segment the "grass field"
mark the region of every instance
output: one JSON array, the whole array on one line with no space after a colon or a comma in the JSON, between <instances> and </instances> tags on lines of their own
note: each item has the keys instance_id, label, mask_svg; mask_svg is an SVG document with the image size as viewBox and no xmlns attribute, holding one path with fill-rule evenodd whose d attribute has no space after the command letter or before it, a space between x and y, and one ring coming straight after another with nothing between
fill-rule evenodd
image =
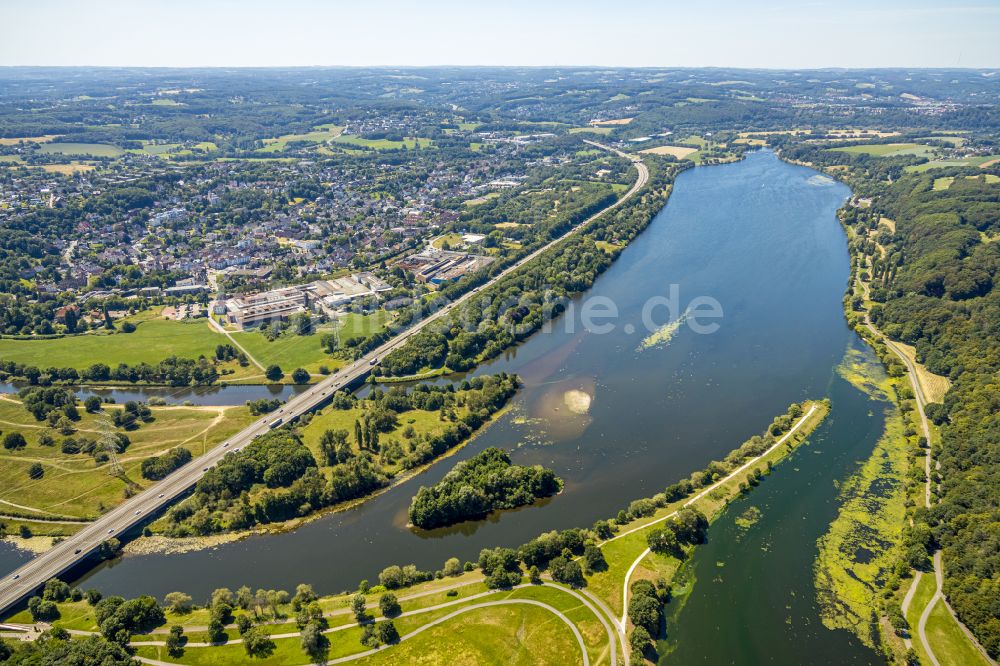
<instances>
[{"instance_id":1,"label":"grass field","mask_svg":"<svg viewBox=\"0 0 1000 666\"><path fill-rule=\"evenodd\" d=\"M39 153L46 154L79 155L92 155L98 157L117 157L122 155L126 152L117 146L108 144L88 143L46 143L41 145L39 149Z\"/></svg>"},{"instance_id":2,"label":"grass field","mask_svg":"<svg viewBox=\"0 0 1000 666\"><path fill-rule=\"evenodd\" d=\"M246 407L153 407L154 420L126 433L132 443L118 457L125 473L123 478L110 475L110 464L97 465L93 457L87 453L64 454L59 446L64 436L29 414L16 399L6 396L0 399L0 428L4 433L21 432L29 444L24 449L0 451L0 513L31 517L57 519L65 517L93 519L123 500L126 486L136 489L149 487L153 483L142 478L139 469L142 461L176 446L185 446L197 457L252 421ZM85 412L80 406L81 419L73 425L77 431L71 435L75 439L100 439L101 429L98 417ZM59 533L64 525L33 522L29 525L35 533ZM45 474L39 479L30 479L27 469L35 462L42 464ZM50 446L40 445L39 438L43 433L50 434L57 444ZM108 405L109 412L117 408Z\"/></svg>"},{"instance_id":3,"label":"grass field","mask_svg":"<svg viewBox=\"0 0 1000 666\"><path fill-rule=\"evenodd\" d=\"M339 320L341 342L352 339L368 337L383 331L388 323L392 321L394 315L384 310L378 310L369 315L363 315L351 313L346 315Z\"/></svg>"},{"instance_id":4,"label":"grass field","mask_svg":"<svg viewBox=\"0 0 1000 666\"><path fill-rule=\"evenodd\" d=\"M959 167L972 166L987 167L1000 161L1000 156L996 155L989 155L987 156L974 156L956 159L952 159L932 160L923 164L905 167L907 172L924 172L936 168Z\"/></svg>"},{"instance_id":5,"label":"grass field","mask_svg":"<svg viewBox=\"0 0 1000 666\"><path fill-rule=\"evenodd\" d=\"M490 192L482 196L467 200L463 202L465 206L470 206L468 207L479 205L487 202L500 196L500 192Z\"/></svg>"},{"instance_id":6,"label":"grass field","mask_svg":"<svg viewBox=\"0 0 1000 666\"><path fill-rule=\"evenodd\" d=\"M256 152L281 152L285 150L289 142L298 141L303 141L313 143L323 143L335 139L340 136L344 128L339 126L331 125L323 125L318 127L313 131L307 133L297 134L290 134L284 135L271 139L264 139L265 147Z\"/></svg>"},{"instance_id":7,"label":"grass field","mask_svg":"<svg viewBox=\"0 0 1000 666\"><path fill-rule=\"evenodd\" d=\"M407 137L401 141L396 141L385 139L367 139L354 135L341 135L334 139L334 143L348 145L371 150L390 150L406 148L413 149L419 146L422 149L432 148L434 145L433 141L429 139L416 137Z\"/></svg>"},{"instance_id":8,"label":"grass field","mask_svg":"<svg viewBox=\"0 0 1000 666\"><path fill-rule=\"evenodd\" d=\"M392 315L380 309L369 316L350 313L342 317L336 325L319 326L312 335L300 336L291 331L287 331L272 342L258 330L253 330L231 333L232 337L252 356L265 367L274 364L279 365L286 375L286 381L290 381L290 374L297 368L302 368L315 375L319 373L320 366L325 366L331 370L336 370L345 363L342 359L327 354L321 346L321 339L324 334L332 332L338 326L341 344L351 339L367 337L382 331Z\"/></svg>"},{"instance_id":9,"label":"grass field","mask_svg":"<svg viewBox=\"0 0 1000 666\"><path fill-rule=\"evenodd\" d=\"M202 355L210 358L214 356L216 346L228 342L224 336L214 331L204 319L180 322L157 318L137 321L137 330L131 334L119 333L112 335L88 334L43 340L22 340L0 339L0 358L43 368L52 367L70 367L82 369L98 362L113 366L122 363L132 365L144 362L154 364L172 355L195 359Z\"/></svg>"},{"instance_id":10,"label":"grass field","mask_svg":"<svg viewBox=\"0 0 1000 666\"><path fill-rule=\"evenodd\" d=\"M602 135L608 135L615 129L611 127L603 127L589 126L587 127L575 127L568 130L569 134L582 133L592 133Z\"/></svg>"},{"instance_id":11,"label":"grass field","mask_svg":"<svg viewBox=\"0 0 1000 666\"><path fill-rule=\"evenodd\" d=\"M901 350L913 363L917 371L917 379L928 401L942 403L945 393L951 388L951 381L946 377L932 373L921 363L917 360L915 347L898 342L892 343Z\"/></svg>"},{"instance_id":12,"label":"grass field","mask_svg":"<svg viewBox=\"0 0 1000 666\"><path fill-rule=\"evenodd\" d=\"M255 359L266 367L272 364L279 365L287 376L297 368L302 368L314 374L318 372L320 365L326 365L331 371L343 363L325 353L320 344L321 335L331 329L319 329L311 335L301 336L288 331L273 341L269 341L261 332L255 330L230 334L234 339L250 353Z\"/></svg>"},{"instance_id":13,"label":"grass field","mask_svg":"<svg viewBox=\"0 0 1000 666\"><path fill-rule=\"evenodd\" d=\"M326 430L343 430L349 433L349 441L353 449L357 450L354 434L354 422L364 417L364 405L369 404L362 401L361 406L344 410L327 407L316 413L309 425L301 429L300 433L305 444L310 448L317 460L321 460L319 444L320 439ZM414 409L401 413L396 427L393 431L381 434L379 440L382 445L392 441L401 443L405 451L407 439L402 432L410 426L417 434L439 435L450 425L450 421L442 420L438 412ZM464 407L458 407L454 410L460 418L468 412ZM385 469L395 472L399 472L398 465L385 465Z\"/></svg>"},{"instance_id":14,"label":"grass field","mask_svg":"<svg viewBox=\"0 0 1000 666\"><path fill-rule=\"evenodd\" d=\"M882 157L908 155L921 156L931 156L935 148L915 143L889 143L887 144L864 144L828 149L832 151L854 154L867 154L871 156Z\"/></svg>"},{"instance_id":15,"label":"grass field","mask_svg":"<svg viewBox=\"0 0 1000 666\"><path fill-rule=\"evenodd\" d=\"M941 666L987 666L987 662L965 635L961 628L947 610L942 600L938 600L935 604L925 626L925 634L930 645ZM933 575L925 575L924 578L933 578Z\"/></svg>"},{"instance_id":16,"label":"grass field","mask_svg":"<svg viewBox=\"0 0 1000 666\"><path fill-rule=\"evenodd\" d=\"M592 611L581 604L578 598L561 586L550 584L525 586L481 596L485 590L478 573L472 572L395 591L404 614L393 621L403 641L356 660L362 666L404 663L442 664L581 664L581 646L571 628L552 611L560 611L580 634L589 662L596 666L610 664L610 649L606 630ZM184 627L189 642L204 642L208 613L201 608L180 616L168 610L166 623L150 634L133 637L133 641L161 643L137 647L137 654L143 658L201 666L247 662L246 652L240 643L209 647L186 647L179 657L168 656L163 643L167 626L177 624ZM360 643L361 631L348 610L349 595L320 598L319 603L328 616L329 660L359 655L369 649ZM274 638L274 650L268 656L253 659L253 663L275 666L301 666L311 661L301 650L292 608L287 604L280 606L278 620L258 626ZM86 602L66 602L58 604L60 616L55 625L68 630L96 631L94 611ZM378 594L367 595L369 616L382 620L377 604ZM30 622L30 615L25 610L9 618L13 622ZM235 628L225 629L230 639L238 638ZM483 608L481 604L499 601L507 603ZM444 589L452 589L452 596L445 595Z\"/></svg>"},{"instance_id":17,"label":"grass field","mask_svg":"<svg viewBox=\"0 0 1000 666\"><path fill-rule=\"evenodd\" d=\"M464 244L461 234L456 233L442 234L431 241L431 246L440 249L445 242L449 243L449 247L454 248Z\"/></svg>"}]
</instances>

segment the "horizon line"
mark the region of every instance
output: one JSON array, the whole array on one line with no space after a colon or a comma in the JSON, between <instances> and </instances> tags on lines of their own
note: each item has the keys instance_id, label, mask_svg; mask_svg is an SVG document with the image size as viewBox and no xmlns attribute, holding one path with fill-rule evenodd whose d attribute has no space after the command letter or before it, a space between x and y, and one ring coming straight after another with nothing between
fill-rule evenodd
<instances>
[{"instance_id":1,"label":"horizon line","mask_svg":"<svg viewBox=\"0 0 1000 666\"><path fill-rule=\"evenodd\" d=\"M700 65L649 65L545 64L532 65L518 64L427 64L423 65L365 64L317 64L241 65L219 64L190 65L94 64L0 64L0 69L179 69L187 70L208 69L420 69L584 69L617 70L621 69L640 70L650 69L691 70L782 71L802 72L819 71L871 71L875 70L954 71L1000 71L1000 66L934 66L888 65L853 66L834 65L810 67L789 67Z\"/></svg>"}]
</instances>

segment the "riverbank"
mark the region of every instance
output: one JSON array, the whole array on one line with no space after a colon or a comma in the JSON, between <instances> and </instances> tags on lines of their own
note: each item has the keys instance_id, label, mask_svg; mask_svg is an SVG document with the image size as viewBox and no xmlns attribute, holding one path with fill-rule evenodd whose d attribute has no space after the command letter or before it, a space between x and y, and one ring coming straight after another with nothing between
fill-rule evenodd
<instances>
[{"instance_id":1,"label":"riverbank","mask_svg":"<svg viewBox=\"0 0 1000 666\"><path fill-rule=\"evenodd\" d=\"M936 624L938 649L945 663L991 663L970 632L959 622L941 595L940 557L928 562L920 536L915 534L915 508L929 508L937 492L932 451L940 442L940 432L924 414L924 403L942 401L952 382L933 373L919 362L914 347L891 341L868 317L873 307L883 307L871 298L876 269L874 257L861 249L871 243L883 260L886 252L875 237L883 229L895 233L895 223L876 216L863 236L845 222L843 211L838 215L851 252L852 272L844 302L844 313L848 323L877 354L879 366L843 363L839 371L862 391L895 405L886 414L885 429L870 457L842 487L839 514L819 543L816 571L824 625L851 630L863 643L881 650L899 663L915 660L935 666L939 664L923 627L939 599ZM919 584L936 580L938 590L932 595L914 594ZM841 169L823 169L829 176L842 180L850 174ZM844 210L850 212L853 201Z\"/></svg>"},{"instance_id":2,"label":"riverbank","mask_svg":"<svg viewBox=\"0 0 1000 666\"><path fill-rule=\"evenodd\" d=\"M587 578L587 588L612 610L623 626L627 628L626 608L630 583L634 580L662 581L664 585L670 586L697 545L687 548L682 557L651 551L647 540L649 533L666 522L675 518L682 509L689 508L697 509L712 523L728 504L738 497L752 492L752 488L761 483L786 456L808 438L809 434L820 424L829 412L829 404L823 401L813 401L801 406L803 414L789 429L763 452L744 461L720 479L689 497L671 501L647 516L623 523L618 533L596 545L603 551L606 568L589 574ZM727 459L741 451L739 447L731 452Z\"/></svg>"},{"instance_id":3,"label":"riverbank","mask_svg":"<svg viewBox=\"0 0 1000 666\"><path fill-rule=\"evenodd\" d=\"M487 429L510 410L510 402L492 414L474 434L436 458L396 476L390 484L362 497L318 510L306 516L298 517L291 520L257 526L252 529L203 536L173 537L162 534L143 535L127 543L122 551L124 556L181 554L213 549L224 544L236 542L258 536L274 536L293 531L317 520L355 509L400 486L426 471L437 463L454 456L484 433Z\"/></svg>"}]
</instances>

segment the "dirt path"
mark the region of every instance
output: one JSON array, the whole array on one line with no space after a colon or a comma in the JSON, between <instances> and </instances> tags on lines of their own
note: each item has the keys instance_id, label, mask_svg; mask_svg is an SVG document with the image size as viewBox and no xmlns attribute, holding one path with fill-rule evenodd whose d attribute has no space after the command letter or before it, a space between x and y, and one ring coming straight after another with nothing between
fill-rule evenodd
<instances>
[{"instance_id":1,"label":"dirt path","mask_svg":"<svg viewBox=\"0 0 1000 666\"><path fill-rule=\"evenodd\" d=\"M925 458L925 487L924 492L925 506L929 509L932 505L931 485L932 481L932 466L939 468L932 459L931 444L931 435L928 420L925 413L926 400L915 365L905 353L872 324L866 312L864 320L865 326L893 352L904 364L907 369L921 423L921 428L928 446ZM941 559L941 551L936 551L933 556L934 571L936 586L935 592L922 612L918 624L917 631L920 642L934 666L939 666L939 662L930 645L925 632L926 623L936 603L942 601L952 618L977 650L992 666L996 666L997 662L991 658L986 650L967 627L960 621L943 594L943 567ZM910 588L907 592L906 599L911 599L919 578L916 574ZM858 280L868 298L868 287L863 281Z\"/></svg>"},{"instance_id":2,"label":"dirt path","mask_svg":"<svg viewBox=\"0 0 1000 666\"><path fill-rule=\"evenodd\" d=\"M265 366L260 363L251 353L232 337L232 335L213 318L208 317L209 325L217 331L225 336L230 342L244 353L250 361L262 371L266 371Z\"/></svg>"}]
</instances>

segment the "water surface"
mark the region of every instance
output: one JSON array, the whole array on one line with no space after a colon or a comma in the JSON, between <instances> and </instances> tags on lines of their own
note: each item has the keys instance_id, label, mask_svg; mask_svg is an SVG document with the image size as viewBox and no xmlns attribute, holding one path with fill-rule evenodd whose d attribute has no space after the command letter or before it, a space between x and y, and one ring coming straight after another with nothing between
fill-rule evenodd
<instances>
[{"instance_id":1,"label":"water surface","mask_svg":"<svg viewBox=\"0 0 1000 666\"><path fill-rule=\"evenodd\" d=\"M668 204L578 303L599 295L613 301L619 313L613 332L601 334L583 329L578 318L566 318L576 324L534 336L519 348L476 372L516 371L526 382L508 414L465 449L416 478L351 511L327 516L288 534L253 538L197 553L132 557L93 572L83 584L126 595L184 590L201 599L218 586L293 589L298 582L311 582L321 593L353 588L361 578L373 579L388 564L413 562L422 568L437 569L450 556L473 560L483 546L518 545L544 531L588 524L613 515L635 498L650 496L759 432L793 401L823 396L851 335L841 314L841 298L849 274L846 242L833 214L849 191L812 170L783 163L769 152L758 152L735 164L689 170L680 176ZM566 482L565 492L543 504L420 536L405 528L407 504L419 485L437 482L456 462L488 446L509 448L516 463L552 466ZM652 297L668 295L671 283L679 286L682 309L696 296L709 296L721 303L725 314L716 333L702 336L683 325L667 345L643 350L642 306ZM588 414L571 413L563 397L568 390L580 390L593 397Z\"/></svg>"},{"instance_id":2,"label":"water surface","mask_svg":"<svg viewBox=\"0 0 1000 666\"><path fill-rule=\"evenodd\" d=\"M667 640L660 643L661 665L706 664L881 664L885 661L846 630L828 630L821 622L814 581L816 541L824 534L839 510L837 482L847 479L870 454L883 431L885 410L890 404L874 401L840 377L834 377L830 386L831 412L814 434L751 493L731 504L710 528L708 544L698 547L683 577L694 581L691 594L667 604ZM757 520L739 521L751 507L759 511ZM856 341L855 346L872 358L872 351Z\"/></svg>"}]
</instances>

